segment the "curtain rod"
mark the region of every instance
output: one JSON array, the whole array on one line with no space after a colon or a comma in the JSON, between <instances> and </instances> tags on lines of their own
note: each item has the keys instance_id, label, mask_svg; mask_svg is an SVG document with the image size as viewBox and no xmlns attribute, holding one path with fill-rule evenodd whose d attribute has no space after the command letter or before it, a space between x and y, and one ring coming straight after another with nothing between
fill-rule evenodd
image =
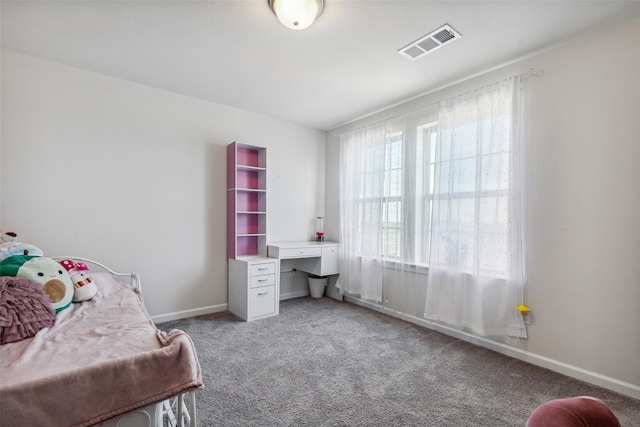
<instances>
[{"instance_id":1,"label":"curtain rod","mask_svg":"<svg viewBox=\"0 0 640 427\"><path fill-rule=\"evenodd\" d=\"M540 69L530 68L526 73L520 74L519 78L524 78L524 79L532 77L540 77L544 75L545 74L545 70L544 69Z\"/></svg>"},{"instance_id":2,"label":"curtain rod","mask_svg":"<svg viewBox=\"0 0 640 427\"><path fill-rule=\"evenodd\" d=\"M528 71L522 74L518 75L518 77L525 80L532 77L540 77L544 75L546 70L542 69L530 68ZM399 117L407 113L402 113L390 118L384 119L377 122L376 123L392 119L396 117ZM334 137L337 137L341 134L334 134ZM425 107L422 108L429 108L429 106ZM356 121L361 119L357 119L353 121ZM404 102L408 102L410 101L406 101ZM372 113L372 115L374 114L376 113Z\"/></svg>"}]
</instances>

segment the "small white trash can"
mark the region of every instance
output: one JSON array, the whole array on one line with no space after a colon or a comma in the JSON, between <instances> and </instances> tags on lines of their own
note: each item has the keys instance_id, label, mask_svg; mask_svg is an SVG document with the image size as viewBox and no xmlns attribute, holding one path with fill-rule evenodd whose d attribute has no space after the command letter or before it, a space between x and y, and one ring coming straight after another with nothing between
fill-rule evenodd
<instances>
[{"instance_id":1,"label":"small white trash can","mask_svg":"<svg viewBox=\"0 0 640 427\"><path fill-rule=\"evenodd\" d=\"M311 297L315 298L319 298L323 297L326 285L327 285L327 277L318 276L309 274L308 277L309 286Z\"/></svg>"}]
</instances>

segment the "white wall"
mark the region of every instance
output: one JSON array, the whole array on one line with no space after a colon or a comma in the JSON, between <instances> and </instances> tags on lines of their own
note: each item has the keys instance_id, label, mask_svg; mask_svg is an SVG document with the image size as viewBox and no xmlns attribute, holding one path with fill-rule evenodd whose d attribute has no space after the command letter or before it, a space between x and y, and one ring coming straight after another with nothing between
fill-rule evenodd
<instances>
[{"instance_id":1,"label":"white wall","mask_svg":"<svg viewBox=\"0 0 640 427\"><path fill-rule=\"evenodd\" d=\"M135 271L141 274L146 304L152 316L165 320L173 313L184 315L227 309L226 218L226 145L235 140L268 148L268 207L267 231L270 241L307 240L313 235L314 219L324 211L324 133L260 115L199 100L4 50L2 56L1 224L19 234L19 238L41 247L47 255L77 255L99 260L121 271Z\"/></svg>"},{"instance_id":2,"label":"white wall","mask_svg":"<svg viewBox=\"0 0 640 427\"><path fill-rule=\"evenodd\" d=\"M526 303L533 309L533 324L528 327L529 339L512 345L519 357L607 386L640 398L640 43L640 20L635 19L618 27L531 57L328 132L327 137L327 211L337 211L339 142L336 135L344 131L434 103L447 97L514 74L524 73L531 67L545 70L545 76L528 80L527 124L528 180L526 247L527 285ZM338 221L327 221L328 235L338 236Z\"/></svg>"}]
</instances>

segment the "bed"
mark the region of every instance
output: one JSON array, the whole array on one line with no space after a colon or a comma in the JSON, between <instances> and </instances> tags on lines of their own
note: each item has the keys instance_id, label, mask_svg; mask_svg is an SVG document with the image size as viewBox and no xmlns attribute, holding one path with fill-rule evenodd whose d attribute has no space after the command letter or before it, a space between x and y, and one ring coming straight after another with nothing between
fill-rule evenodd
<instances>
[{"instance_id":1,"label":"bed","mask_svg":"<svg viewBox=\"0 0 640 427\"><path fill-rule=\"evenodd\" d=\"M195 390L202 387L201 371L193 342L187 334L179 330L173 330L167 333L158 329L151 319L143 303L140 278L136 273L118 273L99 263L88 259L75 257L59 257L83 261L91 266L91 276L98 289L97 294L87 301L72 304L57 313L54 326L41 329L35 336L0 346L0 425L59 426L84 426L91 425L114 426L196 426Z\"/></svg>"}]
</instances>

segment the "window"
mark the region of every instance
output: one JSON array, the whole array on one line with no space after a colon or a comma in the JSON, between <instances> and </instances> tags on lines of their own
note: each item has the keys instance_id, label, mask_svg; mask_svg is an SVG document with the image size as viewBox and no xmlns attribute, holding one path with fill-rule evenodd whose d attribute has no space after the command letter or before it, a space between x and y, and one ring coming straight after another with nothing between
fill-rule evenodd
<instances>
[{"instance_id":1,"label":"window","mask_svg":"<svg viewBox=\"0 0 640 427\"><path fill-rule=\"evenodd\" d=\"M472 330L481 334L527 335L515 309L510 311L511 301L521 300L523 280L520 214L519 141L520 77L514 77L452 98L426 109L395 118L341 135L340 195L341 285L344 292L361 295L365 299L381 301L383 293L426 281L425 318ZM428 267L428 275L419 278L412 273L423 273L421 267Z\"/></svg>"},{"instance_id":2,"label":"window","mask_svg":"<svg viewBox=\"0 0 640 427\"><path fill-rule=\"evenodd\" d=\"M403 151L401 134L396 133L385 143L384 176L383 198L382 209L382 254L384 258L396 260L400 259L402 214L402 159Z\"/></svg>"},{"instance_id":3,"label":"window","mask_svg":"<svg viewBox=\"0 0 640 427\"><path fill-rule=\"evenodd\" d=\"M446 240L450 257L456 257L462 264L465 271L481 270L486 274L500 276L506 273L508 253L503 250L492 251L490 256L475 258L468 255L475 250L475 245L503 247L507 244L504 240L509 192L509 151L502 138L491 138L492 134L504 134L509 132L509 118L498 121L505 129L496 129L495 123L469 123L443 130L441 136L440 157L436 159L438 123L434 121L417 125L412 133L416 136L414 144L406 142L402 131L387 132L383 144L372 147L365 155L367 164L378 165L362 171L363 190L359 202L359 231L368 228L362 223L372 223L374 218L380 220L379 235L371 236L371 241L365 246L371 249L380 246L379 254L384 261L398 261L413 265L428 266L432 239L431 220L436 179L435 172L438 168L438 196L448 198L447 207L460 218L460 228L454 245ZM495 214L490 223L478 228L485 212ZM476 144L478 130L483 133L480 145ZM365 250L363 255L372 257L370 251Z\"/></svg>"},{"instance_id":4,"label":"window","mask_svg":"<svg viewBox=\"0 0 640 427\"><path fill-rule=\"evenodd\" d=\"M438 158L432 162L432 167L439 172L432 179L431 198L436 197L439 202L439 211L435 218L438 233L436 237L443 258L438 259L444 265L455 265L460 272L505 278L509 277L509 235L508 230L510 198L510 159L509 154L510 114L503 114L489 119L459 123L441 128Z\"/></svg>"},{"instance_id":5,"label":"window","mask_svg":"<svg viewBox=\"0 0 640 427\"><path fill-rule=\"evenodd\" d=\"M367 155L369 164L380 165L379 169L362 171L365 189L360 200L359 229L364 229L363 224L378 216L380 210L380 235L375 238L380 240L381 249L380 254L385 261L397 261L420 265L428 265L430 234L430 219L433 193L433 176L434 172L437 122L431 122L416 127L417 134L416 145L404 144L403 132L391 132L387 134L384 144L384 149L374 149ZM407 198L415 199L408 203Z\"/></svg>"}]
</instances>

